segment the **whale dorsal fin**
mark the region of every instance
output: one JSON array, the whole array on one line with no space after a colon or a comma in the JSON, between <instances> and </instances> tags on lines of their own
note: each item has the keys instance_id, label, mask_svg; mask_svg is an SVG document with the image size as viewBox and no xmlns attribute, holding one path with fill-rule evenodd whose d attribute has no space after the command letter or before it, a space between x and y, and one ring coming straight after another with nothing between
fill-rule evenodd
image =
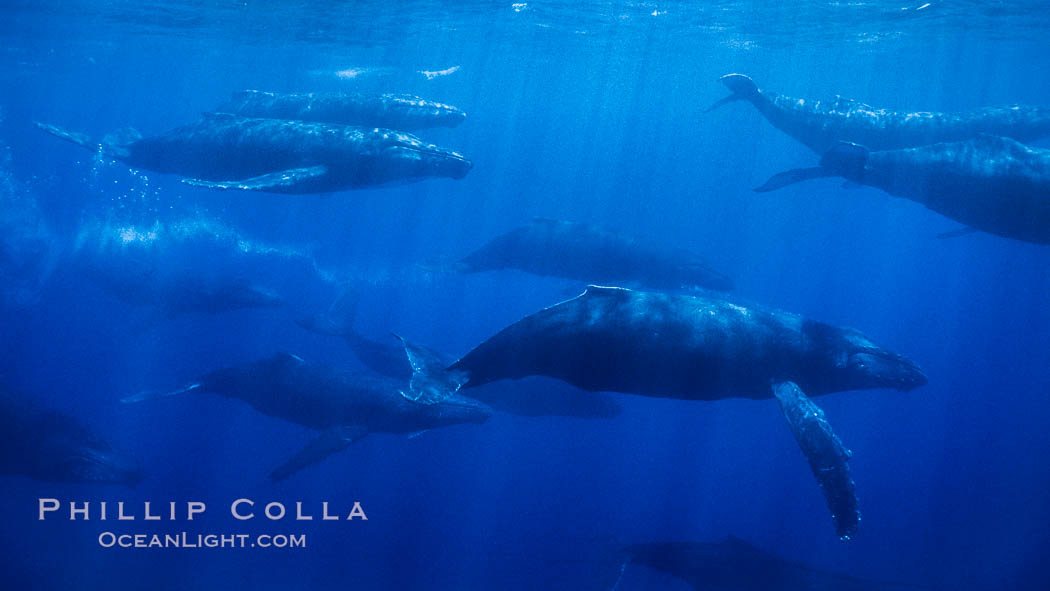
<instances>
[{"instance_id":1,"label":"whale dorsal fin","mask_svg":"<svg viewBox=\"0 0 1050 591\"><path fill-rule=\"evenodd\" d=\"M608 286L588 285L583 295L585 296L600 297L609 297L620 298L625 297L631 294L632 289L624 287L612 286Z\"/></svg>"}]
</instances>

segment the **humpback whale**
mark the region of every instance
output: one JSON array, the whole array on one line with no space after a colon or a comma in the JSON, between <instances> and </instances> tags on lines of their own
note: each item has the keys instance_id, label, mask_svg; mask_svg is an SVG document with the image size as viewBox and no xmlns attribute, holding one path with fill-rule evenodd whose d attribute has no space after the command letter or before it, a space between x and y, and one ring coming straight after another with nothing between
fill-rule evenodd
<instances>
[{"instance_id":1,"label":"humpback whale","mask_svg":"<svg viewBox=\"0 0 1050 591\"><path fill-rule=\"evenodd\" d=\"M606 391L691 400L712 400L733 397L760 399L771 397L770 383L792 381L810 395L822 395L837 391L876 388L914 389L928 381L919 367L909 359L878 346L857 330L837 327L784 312L741 306L720 298L590 286L580 296L552 306L516 322L474 348L442 372L416 371L414 387L456 390L476 387L495 381L537 375L552 377L589 391Z\"/></svg>"},{"instance_id":2,"label":"humpback whale","mask_svg":"<svg viewBox=\"0 0 1050 591\"><path fill-rule=\"evenodd\" d=\"M697 255L684 249L671 248L589 224L541 218L535 218L531 223L499 236L460 260L457 265L458 270L470 273L506 269L515 269L538 275L566 278L588 283L642 287L661 290L685 290L708 289L728 291L734 287L730 279L712 268Z\"/></svg>"},{"instance_id":3,"label":"humpback whale","mask_svg":"<svg viewBox=\"0 0 1050 591\"><path fill-rule=\"evenodd\" d=\"M565 416L583 418L613 418L621 413L621 406L606 393L582 391L557 380L534 377L516 382L504 382L464 391L464 395L480 401L498 411L523 416ZM363 336L354 327L358 296L353 290L345 290L324 314L297 319L297 323L306 330L320 334L341 337L356 358L371 371L408 385L414 369L406 357L405 348L391 339L388 344ZM452 357L413 344L414 350L427 357L430 370L440 371L453 361Z\"/></svg>"},{"instance_id":4,"label":"humpback whale","mask_svg":"<svg viewBox=\"0 0 1050 591\"><path fill-rule=\"evenodd\" d=\"M983 136L968 141L943 143L900 150L872 151L856 144L840 143L822 157L819 167L796 169L777 174L755 190L765 192L808 179L839 175L853 182L878 188L894 196L906 198L976 230L1029 242L1050 244L1050 150L1031 148L1007 138Z\"/></svg>"},{"instance_id":5,"label":"humpback whale","mask_svg":"<svg viewBox=\"0 0 1050 591\"><path fill-rule=\"evenodd\" d=\"M38 122L39 129L92 150L99 146L103 155L122 161L133 167L182 176L188 184L204 187L295 194L325 193L411 182L430 177L463 178L473 165L458 153L424 142L411 134L380 128L367 128L327 123L245 117L229 114L206 114L195 123L173 129L158 136L144 137L132 130L111 134L98 143L83 135Z\"/></svg>"},{"instance_id":6,"label":"humpback whale","mask_svg":"<svg viewBox=\"0 0 1050 591\"><path fill-rule=\"evenodd\" d=\"M816 569L800 563L789 561L760 549L747 542L730 535L724 542L702 542L680 541L640 543L627 546L620 554L625 557L621 567L621 575L628 565L640 565L667 573L684 581L698 591L749 591L760 590L801 591L829 590L844 591L903 591L907 589L930 589L920 585L872 580Z\"/></svg>"},{"instance_id":7,"label":"humpback whale","mask_svg":"<svg viewBox=\"0 0 1050 591\"><path fill-rule=\"evenodd\" d=\"M456 127L467 117L464 112L453 106L427 100L417 96L403 94L319 93L287 94L247 90L234 93L229 101L217 108L216 112L233 114L245 117L284 119L333 123L345 125L376 127L409 131L433 127Z\"/></svg>"},{"instance_id":8,"label":"humpback whale","mask_svg":"<svg viewBox=\"0 0 1050 591\"><path fill-rule=\"evenodd\" d=\"M760 90L750 77L740 74L729 74L719 79L733 93L710 107L709 111L729 103L742 100L750 102L773 126L802 143L818 154L823 154L841 141L856 142L877 151L889 150L971 139L983 134L1002 136L1025 142L1050 135L1050 108L1025 106L993 107L959 113L904 112L876 108L853 100L838 97L830 101L805 100Z\"/></svg>"},{"instance_id":9,"label":"humpback whale","mask_svg":"<svg viewBox=\"0 0 1050 591\"><path fill-rule=\"evenodd\" d=\"M114 449L75 418L52 409L43 407L29 399L0 390L0 475L20 475L47 482L96 482L135 486L143 479L143 472L136 460Z\"/></svg>"},{"instance_id":10,"label":"humpback whale","mask_svg":"<svg viewBox=\"0 0 1050 591\"><path fill-rule=\"evenodd\" d=\"M216 314L245 309L274 308L285 306L285 300L277 294L244 278L210 277L186 271L171 275L154 269L130 266L112 267L101 265L88 265L83 268L90 279L96 283L107 293L128 305L153 307L166 318L170 319L190 314Z\"/></svg>"},{"instance_id":11,"label":"humpback whale","mask_svg":"<svg viewBox=\"0 0 1050 591\"><path fill-rule=\"evenodd\" d=\"M403 392L403 383L379 376L346 372L324 365L309 363L294 355L278 354L268 358L210 372L184 388L168 393L143 393L125 398L123 402L127 403L196 391L209 392L246 402L261 413L320 431L318 437L272 472L271 478L281 480L345 448L370 433L410 434L434 428L464 423L483 423L492 413L487 406L473 399L453 394L437 402L421 400Z\"/></svg>"}]
</instances>

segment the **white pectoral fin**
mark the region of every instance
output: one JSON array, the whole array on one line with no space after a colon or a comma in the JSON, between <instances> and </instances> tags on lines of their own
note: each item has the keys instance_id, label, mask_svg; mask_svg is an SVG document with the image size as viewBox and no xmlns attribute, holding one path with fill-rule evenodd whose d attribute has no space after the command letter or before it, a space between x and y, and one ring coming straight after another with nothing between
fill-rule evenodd
<instances>
[{"instance_id":1,"label":"white pectoral fin","mask_svg":"<svg viewBox=\"0 0 1050 591\"><path fill-rule=\"evenodd\" d=\"M331 428L323 432L292 457L274 470L269 477L274 480L283 480L302 469L323 460L329 456L346 448L356 441L367 435L368 431L365 427L358 425Z\"/></svg>"},{"instance_id":2,"label":"white pectoral fin","mask_svg":"<svg viewBox=\"0 0 1050 591\"><path fill-rule=\"evenodd\" d=\"M323 176L328 172L327 166L319 165L315 166L285 170L241 180L213 181L186 178L181 181L193 186L224 190L263 191L278 191L282 189L288 189Z\"/></svg>"}]
</instances>

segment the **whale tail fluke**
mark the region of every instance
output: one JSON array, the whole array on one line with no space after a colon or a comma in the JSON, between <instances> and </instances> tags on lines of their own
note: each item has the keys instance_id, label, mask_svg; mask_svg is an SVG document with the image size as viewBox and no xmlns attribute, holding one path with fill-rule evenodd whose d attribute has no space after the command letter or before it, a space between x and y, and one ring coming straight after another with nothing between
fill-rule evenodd
<instances>
[{"instance_id":1,"label":"whale tail fluke","mask_svg":"<svg viewBox=\"0 0 1050 591\"><path fill-rule=\"evenodd\" d=\"M768 192L776 190L792 184L812 179L833 176L837 176L837 173L822 166L818 167L804 168L798 168L779 173L771 177L762 185L754 189L755 192Z\"/></svg>"},{"instance_id":2,"label":"whale tail fluke","mask_svg":"<svg viewBox=\"0 0 1050 591\"><path fill-rule=\"evenodd\" d=\"M121 399L120 403L127 404L169 397L178 395L199 389L202 385L199 383L195 383L183 388L172 391L163 392L151 391L147 391L138 393Z\"/></svg>"},{"instance_id":3,"label":"whale tail fluke","mask_svg":"<svg viewBox=\"0 0 1050 591\"><path fill-rule=\"evenodd\" d=\"M746 75L733 73L723 76L719 79L731 92L732 94L716 102L706 109L705 113L715 110L727 104L741 100L750 100L759 94L759 89L752 79Z\"/></svg>"},{"instance_id":4,"label":"whale tail fluke","mask_svg":"<svg viewBox=\"0 0 1050 591\"><path fill-rule=\"evenodd\" d=\"M39 122L34 122L36 127L50 134L62 139L91 150L95 150L99 144L93 141L85 134L77 132L73 132L57 126Z\"/></svg>"},{"instance_id":5,"label":"whale tail fluke","mask_svg":"<svg viewBox=\"0 0 1050 591\"><path fill-rule=\"evenodd\" d=\"M410 341L394 333L395 338L400 340L404 348L413 372L410 384L410 392L402 394L411 400L427 404L432 404L441 402L459 391L469 378L465 371L457 370L448 370L442 355L428 348Z\"/></svg>"}]
</instances>

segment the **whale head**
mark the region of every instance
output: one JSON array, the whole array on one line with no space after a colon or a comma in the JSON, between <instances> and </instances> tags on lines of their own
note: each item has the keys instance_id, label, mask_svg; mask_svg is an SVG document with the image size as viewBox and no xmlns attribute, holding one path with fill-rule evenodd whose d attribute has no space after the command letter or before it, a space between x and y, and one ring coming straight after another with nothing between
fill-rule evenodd
<instances>
[{"instance_id":1,"label":"whale head","mask_svg":"<svg viewBox=\"0 0 1050 591\"><path fill-rule=\"evenodd\" d=\"M814 393L877 388L889 388L906 391L925 385L928 381L927 376L915 362L902 355L888 350L874 343L862 333L853 329L836 327L817 322L807 321L802 328L811 345L811 353L818 366L812 373L817 376L810 386Z\"/></svg>"},{"instance_id":2,"label":"whale head","mask_svg":"<svg viewBox=\"0 0 1050 591\"><path fill-rule=\"evenodd\" d=\"M408 134L396 133L396 139L382 150L380 166L389 172L392 179L415 180L430 177L439 177L455 179L462 179L472 169L472 162L457 152L424 142Z\"/></svg>"}]
</instances>

